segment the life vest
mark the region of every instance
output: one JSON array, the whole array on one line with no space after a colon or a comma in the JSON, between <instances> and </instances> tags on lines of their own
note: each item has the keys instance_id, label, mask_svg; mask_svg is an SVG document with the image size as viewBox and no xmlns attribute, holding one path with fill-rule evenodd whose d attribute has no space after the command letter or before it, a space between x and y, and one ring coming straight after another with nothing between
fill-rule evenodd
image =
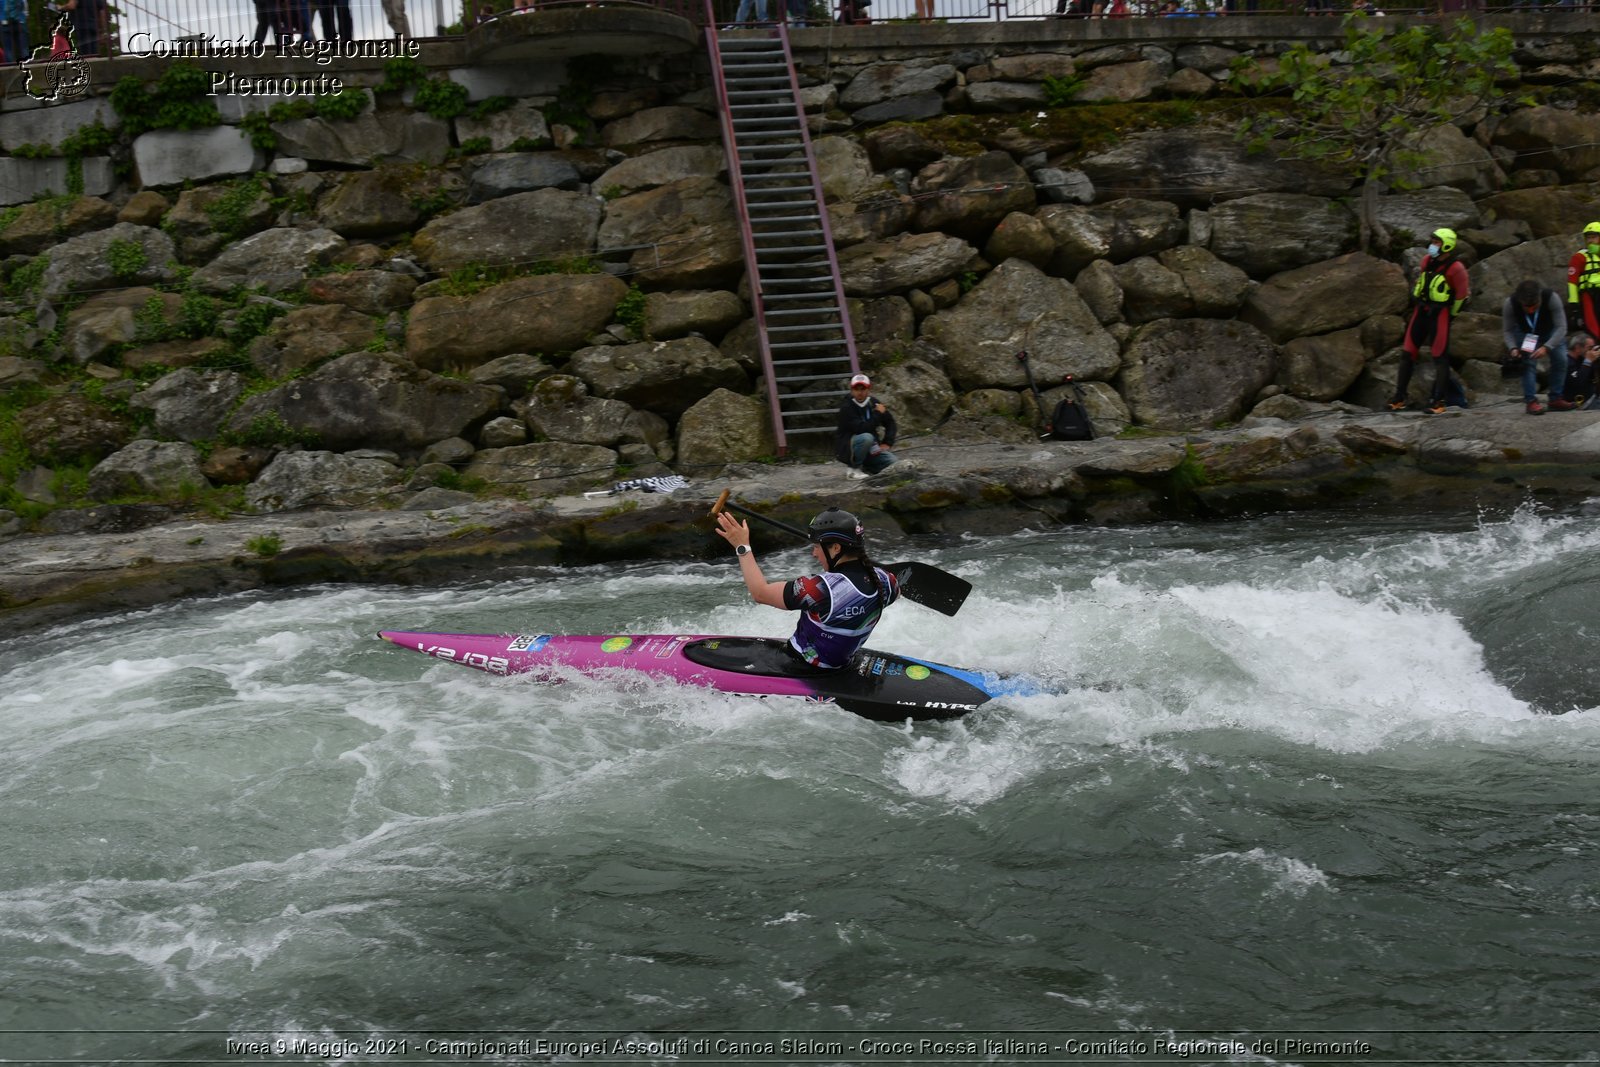
<instances>
[{"instance_id":1,"label":"life vest","mask_svg":"<svg viewBox=\"0 0 1600 1067\"><path fill-rule=\"evenodd\" d=\"M1578 289L1585 290L1600 289L1600 255L1586 248L1582 252L1584 259L1584 269L1575 282Z\"/></svg>"},{"instance_id":2,"label":"life vest","mask_svg":"<svg viewBox=\"0 0 1600 1067\"><path fill-rule=\"evenodd\" d=\"M1446 261L1441 265L1439 261L1430 259L1424 266L1414 286L1413 295L1429 303L1440 304L1449 304L1454 302L1456 298L1445 274L1453 261Z\"/></svg>"},{"instance_id":3,"label":"life vest","mask_svg":"<svg viewBox=\"0 0 1600 1067\"><path fill-rule=\"evenodd\" d=\"M843 667L869 637L886 606L898 597L898 584L890 574L881 568L873 568L878 584L878 593L862 592L846 574L832 571L795 580L800 583L820 583L824 589L806 588L806 595L815 602L826 596L826 605L803 611L790 642L796 653L813 665L832 668Z\"/></svg>"}]
</instances>

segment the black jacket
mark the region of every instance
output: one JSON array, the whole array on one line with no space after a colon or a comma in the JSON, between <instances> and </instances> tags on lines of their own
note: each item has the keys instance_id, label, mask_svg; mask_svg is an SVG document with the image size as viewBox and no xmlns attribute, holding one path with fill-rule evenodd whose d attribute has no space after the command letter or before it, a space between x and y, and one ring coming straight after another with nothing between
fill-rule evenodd
<instances>
[{"instance_id":1,"label":"black jacket","mask_svg":"<svg viewBox=\"0 0 1600 1067\"><path fill-rule=\"evenodd\" d=\"M886 409L881 415L876 409L877 400L869 395L865 408L857 404L853 398L846 398L839 407L835 446L836 459L849 465L851 459L850 442L855 435L866 433L875 434L880 427L884 430L880 440L885 447L894 445L897 434L897 425L892 412Z\"/></svg>"}]
</instances>

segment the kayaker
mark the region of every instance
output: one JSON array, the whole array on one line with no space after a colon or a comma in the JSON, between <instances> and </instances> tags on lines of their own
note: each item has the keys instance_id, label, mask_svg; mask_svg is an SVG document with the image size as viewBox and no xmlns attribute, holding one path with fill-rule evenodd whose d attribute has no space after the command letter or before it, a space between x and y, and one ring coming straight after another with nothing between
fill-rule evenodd
<instances>
[{"instance_id":1,"label":"kayaker","mask_svg":"<svg viewBox=\"0 0 1600 1067\"><path fill-rule=\"evenodd\" d=\"M869 638L885 607L899 597L899 585L894 575L871 562L866 550L863 526L854 514L830 507L816 516L807 527L814 557L824 569L822 573L799 577L787 582L768 582L751 551L749 526L726 511L717 514L718 534L734 548L747 589L755 603L802 612L788 644L789 653L813 667L840 670Z\"/></svg>"}]
</instances>

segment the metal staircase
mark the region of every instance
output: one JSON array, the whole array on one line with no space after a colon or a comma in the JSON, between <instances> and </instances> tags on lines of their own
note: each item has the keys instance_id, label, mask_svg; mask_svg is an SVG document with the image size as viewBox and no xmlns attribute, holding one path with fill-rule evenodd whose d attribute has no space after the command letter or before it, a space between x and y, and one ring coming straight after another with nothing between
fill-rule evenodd
<instances>
[{"instance_id":1,"label":"metal staircase","mask_svg":"<svg viewBox=\"0 0 1600 1067\"><path fill-rule=\"evenodd\" d=\"M718 92L730 181L739 218L767 390L779 455L786 454L795 435L833 434L839 404L848 394L848 379L858 369L856 349L786 29L782 24L718 34L715 24L707 24L706 36Z\"/></svg>"}]
</instances>

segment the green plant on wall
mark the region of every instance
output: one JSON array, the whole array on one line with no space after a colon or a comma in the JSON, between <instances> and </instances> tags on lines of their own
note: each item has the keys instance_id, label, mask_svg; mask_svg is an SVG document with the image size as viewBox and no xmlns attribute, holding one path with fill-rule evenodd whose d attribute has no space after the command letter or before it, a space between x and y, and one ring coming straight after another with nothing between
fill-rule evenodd
<instances>
[{"instance_id":1,"label":"green plant on wall","mask_svg":"<svg viewBox=\"0 0 1600 1067\"><path fill-rule=\"evenodd\" d=\"M154 129L190 130L219 125L222 119L210 94L210 78L206 71L190 63L176 61L164 71L154 86L148 90L138 76L128 75L119 80L110 95L110 102L121 120L123 131L132 138Z\"/></svg>"},{"instance_id":2,"label":"green plant on wall","mask_svg":"<svg viewBox=\"0 0 1600 1067\"><path fill-rule=\"evenodd\" d=\"M106 253L107 262L116 276L124 280L136 278L149 264L148 257L142 245L133 241L122 239L115 239L108 245Z\"/></svg>"}]
</instances>

